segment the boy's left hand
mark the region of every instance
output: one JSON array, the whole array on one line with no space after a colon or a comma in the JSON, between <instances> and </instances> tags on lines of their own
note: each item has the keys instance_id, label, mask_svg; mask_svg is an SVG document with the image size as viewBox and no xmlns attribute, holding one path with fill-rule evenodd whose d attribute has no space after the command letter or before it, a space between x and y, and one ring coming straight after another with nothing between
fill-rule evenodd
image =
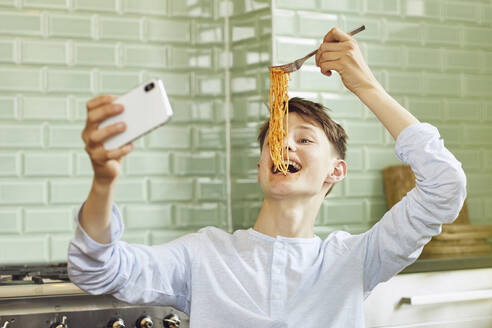
<instances>
[{"instance_id":1,"label":"boy's left hand","mask_svg":"<svg viewBox=\"0 0 492 328\"><path fill-rule=\"evenodd\" d=\"M376 87L381 87L366 63L363 57L356 40L349 35L336 28L332 28L326 35L316 54L316 64L320 67L321 73L327 76L331 76L331 70L337 71L341 77L343 84L351 91L357 95L366 90Z\"/></svg>"}]
</instances>

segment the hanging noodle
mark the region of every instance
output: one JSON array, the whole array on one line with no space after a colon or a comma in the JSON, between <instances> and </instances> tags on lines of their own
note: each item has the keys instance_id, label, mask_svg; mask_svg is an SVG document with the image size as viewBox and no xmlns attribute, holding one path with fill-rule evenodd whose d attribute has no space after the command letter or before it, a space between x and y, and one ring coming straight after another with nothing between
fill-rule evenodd
<instances>
[{"instance_id":1,"label":"hanging noodle","mask_svg":"<svg viewBox=\"0 0 492 328\"><path fill-rule=\"evenodd\" d=\"M274 164L274 172L277 170L282 172L285 175L288 171L288 166L284 160L284 139L288 133L288 79L290 79L290 74L286 73L282 70L277 68L272 68L270 71L270 108L269 131L269 145L270 155ZM285 118L285 128L283 127L284 123L284 116ZM287 152L287 164L288 162L288 150Z\"/></svg>"}]
</instances>

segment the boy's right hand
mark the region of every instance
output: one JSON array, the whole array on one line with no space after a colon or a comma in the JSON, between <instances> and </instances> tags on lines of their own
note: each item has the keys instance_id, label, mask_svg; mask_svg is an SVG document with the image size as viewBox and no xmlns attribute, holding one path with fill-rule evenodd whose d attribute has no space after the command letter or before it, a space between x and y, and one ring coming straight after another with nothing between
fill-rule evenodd
<instances>
[{"instance_id":1,"label":"boy's right hand","mask_svg":"<svg viewBox=\"0 0 492 328\"><path fill-rule=\"evenodd\" d=\"M82 138L85 144L85 151L89 154L94 172L94 179L97 183L109 185L115 181L120 171L120 164L123 157L132 151L134 147L132 143L125 145L113 150L106 150L103 145L103 142L110 137L124 131L126 127L122 121L99 129L99 124L107 118L121 113L124 109L122 105L111 103L118 97L110 95L103 95L89 100L86 105L87 109L87 115L86 124L82 132Z\"/></svg>"}]
</instances>

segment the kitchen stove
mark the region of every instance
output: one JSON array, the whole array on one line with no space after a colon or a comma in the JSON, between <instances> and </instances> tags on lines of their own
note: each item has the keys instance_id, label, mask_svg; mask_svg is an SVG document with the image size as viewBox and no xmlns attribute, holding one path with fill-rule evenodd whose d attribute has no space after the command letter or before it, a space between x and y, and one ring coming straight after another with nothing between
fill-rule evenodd
<instances>
[{"instance_id":1,"label":"kitchen stove","mask_svg":"<svg viewBox=\"0 0 492 328\"><path fill-rule=\"evenodd\" d=\"M133 305L120 301L109 295L102 295L96 296L85 293L69 281L65 263L50 265L30 265L0 266L0 328L118 328L129 327L148 328L152 327L161 328L189 328L189 319L185 314L170 307Z\"/></svg>"}]
</instances>

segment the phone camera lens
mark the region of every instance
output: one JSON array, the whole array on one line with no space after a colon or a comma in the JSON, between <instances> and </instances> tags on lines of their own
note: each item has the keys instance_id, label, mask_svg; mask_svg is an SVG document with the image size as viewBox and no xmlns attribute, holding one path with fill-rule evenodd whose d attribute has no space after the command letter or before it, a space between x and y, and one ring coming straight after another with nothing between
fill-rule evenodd
<instances>
[{"instance_id":1,"label":"phone camera lens","mask_svg":"<svg viewBox=\"0 0 492 328\"><path fill-rule=\"evenodd\" d=\"M153 89L155 85L154 84L153 82L148 84L144 87L145 92L148 92Z\"/></svg>"}]
</instances>

